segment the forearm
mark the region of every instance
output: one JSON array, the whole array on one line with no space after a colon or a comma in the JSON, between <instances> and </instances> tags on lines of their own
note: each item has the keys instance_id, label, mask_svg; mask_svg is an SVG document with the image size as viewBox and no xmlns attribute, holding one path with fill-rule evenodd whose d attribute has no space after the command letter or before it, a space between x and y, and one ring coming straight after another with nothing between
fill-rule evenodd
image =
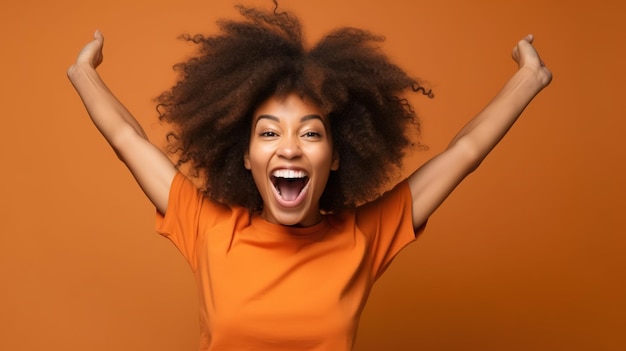
<instances>
[{"instance_id":1,"label":"forearm","mask_svg":"<svg viewBox=\"0 0 626 351\"><path fill-rule=\"evenodd\" d=\"M464 126L451 142L448 148L459 146L464 148L472 156L476 167L504 136L516 121L526 107L539 92L550 82L533 70L522 68L515 73L489 104L472 119L469 123Z\"/></svg>"},{"instance_id":2,"label":"forearm","mask_svg":"<svg viewBox=\"0 0 626 351\"><path fill-rule=\"evenodd\" d=\"M132 115L108 88L94 68L86 64L74 65L67 70L68 77L79 95L90 117L97 128L111 145L116 148L118 137L122 137L125 131L128 131L129 127L136 133L142 137L147 139L146 135L142 128Z\"/></svg>"}]
</instances>

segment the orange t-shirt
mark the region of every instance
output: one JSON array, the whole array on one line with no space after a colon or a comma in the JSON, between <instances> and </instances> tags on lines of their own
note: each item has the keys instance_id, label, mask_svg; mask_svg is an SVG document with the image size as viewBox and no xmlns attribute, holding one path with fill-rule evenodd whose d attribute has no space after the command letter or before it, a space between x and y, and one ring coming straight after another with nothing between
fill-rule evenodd
<instances>
[{"instance_id":1,"label":"orange t-shirt","mask_svg":"<svg viewBox=\"0 0 626 351\"><path fill-rule=\"evenodd\" d=\"M157 215L157 231L172 241L188 261L194 273L199 291L201 334L200 350L261 350L265 351L334 350L350 350L353 345L359 317L373 284L403 247L415 239L411 213L411 197L408 185L404 182L377 200L353 210L346 210L326 216L324 221L312 227L298 228L272 224L240 207L227 207L206 199L184 175L178 172L172 184L166 216Z\"/></svg>"}]
</instances>

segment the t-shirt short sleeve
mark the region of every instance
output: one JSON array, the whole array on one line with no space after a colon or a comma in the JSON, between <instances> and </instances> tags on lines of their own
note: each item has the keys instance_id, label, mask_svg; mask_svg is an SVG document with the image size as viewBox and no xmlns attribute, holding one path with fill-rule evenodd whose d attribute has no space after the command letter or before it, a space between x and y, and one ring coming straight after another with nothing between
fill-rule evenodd
<instances>
[{"instance_id":1,"label":"t-shirt short sleeve","mask_svg":"<svg viewBox=\"0 0 626 351\"><path fill-rule=\"evenodd\" d=\"M217 220L217 215L224 210L221 206L211 201L206 199L194 183L189 180L184 174L178 172L175 176L172 182L169 194L167 210L164 216L157 211L156 218L156 231L170 240L182 253L194 270L196 265L196 247L201 239L199 236Z\"/></svg>"},{"instance_id":2,"label":"t-shirt short sleeve","mask_svg":"<svg viewBox=\"0 0 626 351\"><path fill-rule=\"evenodd\" d=\"M376 280L386 269L395 257L405 246L414 241L418 233L422 231L423 227L416 231L413 227L412 212L412 199L410 189L407 182L403 181L391 190L376 200L358 208L356 215L356 223L359 229L368 237L370 244L370 253L372 257L372 275Z\"/></svg>"}]
</instances>

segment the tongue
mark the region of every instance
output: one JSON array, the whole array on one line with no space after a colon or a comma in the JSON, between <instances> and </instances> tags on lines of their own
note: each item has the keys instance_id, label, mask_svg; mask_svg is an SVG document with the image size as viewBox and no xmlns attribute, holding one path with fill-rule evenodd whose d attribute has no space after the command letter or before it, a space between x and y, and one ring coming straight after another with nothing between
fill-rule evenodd
<instances>
[{"instance_id":1,"label":"tongue","mask_svg":"<svg viewBox=\"0 0 626 351\"><path fill-rule=\"evenodd\" d=\"M289 179L279 178L276 185L282 198L287 201L294 201L297 197L304 186L306 182L302 179Z\"/></svg>"}]
</instances>

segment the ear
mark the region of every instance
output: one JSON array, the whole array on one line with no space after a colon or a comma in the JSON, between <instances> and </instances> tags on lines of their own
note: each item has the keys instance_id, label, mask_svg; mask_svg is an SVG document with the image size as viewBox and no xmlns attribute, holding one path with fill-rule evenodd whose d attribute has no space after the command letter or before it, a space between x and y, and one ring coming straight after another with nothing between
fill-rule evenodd
<instances>
[{"instance_id":1,"label":"ear","mask_svg":"<svg viewBox=\"0 0 626 351\"><path fill-rule=\"evenodd\" d=\"M339 167L340 161L339 163L340 159L338 152L334 151L333 150L333 154L332 161L330 169L333 171L337 171Z\"/></svg>"},{"instance_id":2,"label":"ear","mask_svg":"<svg viewBox=\"0 0 626 351\"><path fill-rule=\"evenodd\" d=\"M243 158L244 166L247 170L249 170L251 169L250 160L249 151L246 151L244 154Z\"/></svg>"}]
</instances>

